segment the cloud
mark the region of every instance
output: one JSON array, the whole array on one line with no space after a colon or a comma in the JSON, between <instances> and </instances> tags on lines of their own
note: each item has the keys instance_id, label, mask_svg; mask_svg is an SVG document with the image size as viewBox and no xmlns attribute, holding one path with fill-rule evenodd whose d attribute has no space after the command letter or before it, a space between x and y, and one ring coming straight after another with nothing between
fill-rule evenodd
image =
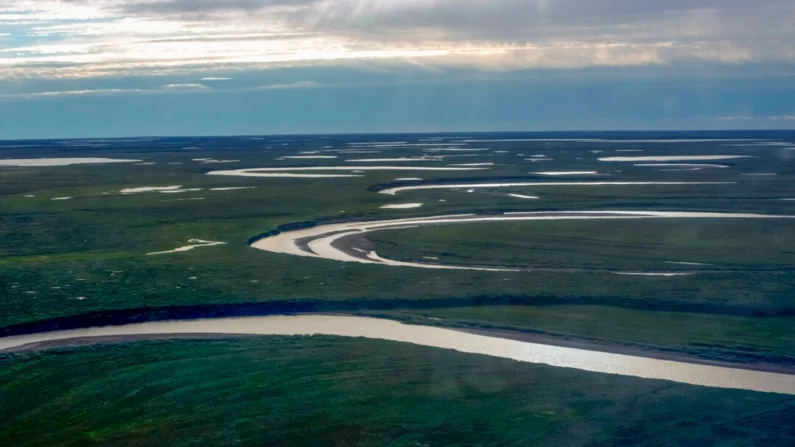
<instances>
[{"instance_id":1,"label":"cloud","mask_svg":"<svg viewBox=\"0 0 795 447\"><path fill-rule=\"evenodd\" d=\"M150 90L138 89L127 89L119 88L117 89L95 89L75 90L53 91L18 93L0 94L0 99L21 99L44 98L52 98L70 96L117 95L116 94L144 93Z\"/></svg>"},{"instance_id":2,"label":"cloud","mask_svg":"<svg viewBox=\"0 0 795 447\"><path fill-rule=\"evenodd\" d=\"M662 66L681 62L704 61L735 64L774 61L795 62L795 2L775 0L499 0L117 0L0 0L0 21L10 34L4 49L0 50L0 79L69 78L171 73L199 73L214 69L260 69L278 66L346 64L361 61L388 60L432 68L454 66L504 70L536 68L573 68L599 66Z\"/></svg>"},{"instance_id":3,"label":"cloud","mask_svg":"<svg viewBox=\"0 0 795 447\"><path fill-rule=\"evenodd\" d=\"M781 121L795 121L795 115L764 115L760 116L750 115L730 115L728 116L724 116L718 117L719 120L724 121L750 121L754 120Z\"/></svg>"},{"instance_id":4,"label":"cloud","mask_svg":"<svg viewBox=\"0 0 795 447\"><path fill-rule=\"evenodd\" d=\"M182 16L206 16L226 12L243 12L248 13L282 7L297 7L320 3L320 0L177 0L145 1L135 1L121 2L116 8L127 14L176 14Z\"/></svg>"},{"instance_id":5,"label":"cloud","mask_svg":"<svg viewBox=\"0 0 795 447\"><path fill-rule=\"evenodd\" d=\"M290 83L279 83L220 90L213 90L201 84L189 83L178 83L162 85L158 88L143 89L139 88L116 88L46 91L0 94L0 100L53 98L71 96L102 96L128 94L168 94L191 93L212 93L249 92L254 91L317 88L323 87L326 85L313 81L299 81Z\"/></svg>"},{"instance_id":6,"label":"cloud","mask_svg":"<svg viewBox=\"0 0 795 447\"><path fill-rule=\"evenodd\" d=\"M230 80L233 78L225 77L203 77L199 80L204 81L225 81Z\"/></svg>"},{"instance_id":7,"label":"cloud","mask_svg":"<svg viewBox=\"0 0 795 447\"><path fill-rule=\"evenodd\" d=\"M257 90L273 90L288 89L311 88L317 88L322 86L322 84L312 81L300 81L296 82L277 84L271 84L253 88Z\"/></svg>"},{"instance_id":8,"label":"cloud","mask_svg":"<svg viewBox=\"0 0 795 447\"><path fill-rule=\"evenodd\" d=\"M203 84L195 83L177 83L164 85L161 87L165 89L176 90L206 90L209 88Z\"/></svg>"},{"instance_id":9,"label":"cloud","mask_svg":"<svg viewBox=\"0 0 795 447\"><path fill-rule=\"evenodd\" d=\"M200 84L168 84L157 88L141 89L143 88L114 88L92 89L65 90L47 91L40 91L17 93L12 93L0 94L0 100L50 98L82 96L102 96L132 94L171 94L193 92L212 92L212 90Z\"/></svg>"}]
</instances>

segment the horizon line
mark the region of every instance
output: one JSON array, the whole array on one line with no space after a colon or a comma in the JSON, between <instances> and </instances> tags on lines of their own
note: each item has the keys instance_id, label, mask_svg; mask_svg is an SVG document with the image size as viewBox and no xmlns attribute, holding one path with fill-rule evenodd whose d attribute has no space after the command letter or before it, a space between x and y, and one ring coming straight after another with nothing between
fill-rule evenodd
<instances>
[{"instance_id":1,"label":"horizon line","mask_svg":"<svg viewBox=\"0 0 795 447\"><path fill-rule=\"evenodd\" d=\"M352 136L385 135L437 135L460 134L544 134L565 133L572 134L625 133L705 133L709 132L722 133L763 132L767 133L784 132L795 132L795 128L765 129L712 129L688 130L684 129L674 130L658 130L654 129L632 130L625 129L585 130L481 130L431 131L422 132L418 131L406 132L351 132L329 133L278 133L256 134L228 134L184 135L177 134L171 135L142 135L108 136L70 137L24 138L0 138L0 142L37 141L90 140L111 140L152 138L156 139L177 138L236 138L259 137L329 137Z\"/></svg>"}]
</instances>

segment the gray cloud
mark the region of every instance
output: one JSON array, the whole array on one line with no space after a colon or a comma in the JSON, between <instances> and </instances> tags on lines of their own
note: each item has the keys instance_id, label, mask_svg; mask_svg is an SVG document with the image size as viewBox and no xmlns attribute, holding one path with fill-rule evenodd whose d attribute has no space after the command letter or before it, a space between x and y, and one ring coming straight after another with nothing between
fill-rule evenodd
<instances>
[{"instance_id":1,"label":"gray cloud","mask_svg":"<svg viewBox=\"0 0 795 447\"><path fill-rule=\"evenodd\" d=\"M146 0L64 0L70 4L111 6L132 15L141 12L178 13L208 13L228 11L243 11L250 12L264 10L275 7L303 7L313 5L324 5L325 10L340 8L347 11L338 11L346 14L353 10L359 13L385 12L397 10L425 11L436 14L456 16L458 11L467 16L467 11L490 11L501 13L507 17L517 11L525 14L522 19L541 17L552 20L591 17L614 17L677 12L708 9L725 10L757 10L776 5L792 4L785 0L699 0L601 0L409 0L389 2L381 0L164 0L160 1ZM1 0L0 7L14 4L17 0Z\"/></svg>"},{"instance_id":2,"label":"gray cloud","mask_svg":"<svg viewBox=\"0 0 795 447\"><path fill-rule=\"evenodd\" d=\"M505 44L545 44L571 41L637 45L663 42L689 45L693 42L717 42L743 48L754 54L795 44L795 36L789 24L795 22L795 2L784 0L608 0L333 0L169 0L160 2L123 0L115 5L126 14L135 15L163 14L191 20L246 22L255 26L275 26L315 33L320 36L339 36L362 43L401 42L409 44L433 42L497 42Z\"/></svg>"},{"instance_id":3,"label":"gray cloud","mask_svg":"<svg viewBox=\"0 0 795 447\"><path fill-rule=\"evenodd\" d=\"M81 76L125 70L202 70L217 63L239 68L260 68L274 65L347 63L358 60L402 60L432 68L444 64L509 69L513 68L654 65L697 60L738 63L761 61L795 61L795 1L785 0L508 0L62 0L59 4L74 5L74 17L97 15L100 19L63 21L60 16L69 9L58 6L39 15L18 10L19 22L33 36L48 35L47 43L0 50L0 56L10 61L0 75L27 76L22 70L53 66L66 76ZM15 0L0 0L0 11L14 11ZM55 0L39 0L43 6Z\"/></svg>"},{"instance_id":4,"label":"gray cloud","mask_svg":"<svg viewBox=\"0 0 795 447\"><path fill-rule=\"evenodd\" d=\"M317 3L322 0L175 0L153 1L146 0L140 1L132 0L118 3L116 6L117 10L125 14L135 15L140 14L164 14L187 15L210 17L217 13L234 12L241 12L250 13L280 7L296 7L305 6Z\"/></svg>"},{"instance_id":5,"label":"gray cloud","mask_svg":"<svg viewBox=\"0 0 795 447\"><path fill-rule=\"evenodd\" d=\"M377 1L339 0L322 2L319 7L292 13L290 19L328 29L344 27L354 30L366 30L377 33L387 30L437 29L459 36L485 37L490 36L511 40L521 39L528 36L539 37L553 37L569 35L598 35L609 33L640 32L633 26L642 26L651 23L663 23L676 24L683 18L715 22L731 18L748 18L769 16L768 11L775 11L775 16L782 14L792 17L795 5L777 0L757 0L753 2L734 0L668 0L664 1L612 0L504 0L500 1L460 0L407 1L387 3ZM781 32L792 33L784 28Z\"/></svg>"},{"instance_id":6,"label":"gray cloud","mask_svg":"<svg viewBox=\"0 0 795 447\"><path fill-rule=\"evenodd\" d=\"M658 20L674 16L711 10L723 14L755 15L769 9L793 12L793 3L786 0L513 0L253 0L65 0L65 3L86 6L97 6L129 16L148 15L152 14L201 17L211 20L216 16L231 13L240 13L246 16L273 15L308 24L348 25L355 28L382 26L389 28L453 27L503 29L516 30L529 26L540 26L547 29L559 26L580 25L593 26L622 24L648 19ZM0 0L0 8L6 3L12 5L15 0Z\"/></svg>"},{"instance_id":7,"label":"gray cloud","mask_svg":"<svg viewBox=\"0 0 795 447\"><path fill-rule=\"evenodd\" d=\"M128 0L107 1L96 0L66 0L71 3L112 5L113 9L128 15L151 14L200 15L209 19L218 14L237 12L248 14L272 14L289 16L293 20L308 23L348 24L354 27L373 25L390 27L461 26L469 28L508 28L513 30L529 25L540 25L546 27L589 24L593 26L615 24L709 10L727 13L751 14L771 8L792 10L792 2L784 0L654 0L410 0L393 1L373 0Z\"/></svg>"}]
</instances>

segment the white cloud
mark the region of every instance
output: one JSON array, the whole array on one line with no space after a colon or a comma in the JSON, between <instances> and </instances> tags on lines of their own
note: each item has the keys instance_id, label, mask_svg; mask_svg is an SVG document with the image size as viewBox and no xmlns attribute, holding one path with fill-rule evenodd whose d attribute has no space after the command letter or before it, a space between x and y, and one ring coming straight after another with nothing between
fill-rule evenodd
<instances>
[{"instance_id":1,"label":"white cloud","mask_svg":"<svg viewBox=\"0 0 795 447\"><path fill-rule=\"evenodd\" d=\"M219 90L213 90L201 84L166 84L158 88L142 89L122 88L46 91L18 93L0 94L0 100L51 98L70 96L99 96L129 94L161 94L200 93L240 92L253 91L312 88L319 88L325 85L312 81L298 81L291 83L275 84Z\"/></svg>"},{"instance_id":2,"label":"white cloud","mask_svg":"<svg viewBox=\"0 0 795 447\"><path fill-rule=\"evenodd\" d=\"M168 84L155 89L123 88L91 89L52 91L44 91L17 93L0 94L0 100L19 99L49 98L53 98L69 96L101 96L131 94L174 94L184 92L213 92L206 87L199 84Z\"/></svg>"},{"instance_id":3,"label":"white cloud","mask_svg":"<svg viewBox=\"0 0 795 447\"><path fill-rule=\"evenodd\" d=\"M174 84L170 84L164 85L161 87L165 89L178 90L205 90L209 88L204 85L197 83L178 83Z\"/></svg>"},{"instance_id":4,"label":"white cloud","mask_svg":"<svg viewBox=\"0 0 795 447\"><path fill-rule=\"evenodd\" d=\"M0 94L0 99L38 98L58 97L69 96L102 95L128 94L133 93L144 93L148 90L138 89L120 89L94 89L76 90L54 91L20 93Z\"/></svg>"},{"instance_id":5,"label":"white cloud","mask_svg":"<svg viewBox=\"0 0 795 447\"><path fill-rule=\"evenodd\" d=\"M750 115L732 115L728 116L722 116L717 119L724 121L753 121L751 120L762 121L766 120L769 121L795 121L795 115L764 115L760 116Z\"/></svg>"}]
</instances>

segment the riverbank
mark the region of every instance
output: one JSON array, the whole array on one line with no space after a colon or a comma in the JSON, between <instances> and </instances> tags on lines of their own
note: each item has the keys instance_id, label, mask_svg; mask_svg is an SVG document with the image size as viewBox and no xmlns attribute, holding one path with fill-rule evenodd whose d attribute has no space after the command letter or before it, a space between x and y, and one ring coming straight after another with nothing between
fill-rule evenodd
<instances>
[{"instance_id":1,"label":"riverbank","mask_svg":"<svg viewBox=\"0 0 795 447\"><path fill-rule=\"evenodd\" d=\"M429 325L460 330L485 331L492 336L525 337L549 345L563 344L574 347L689 362L706 362L748 369L762 368L768 371L791 371L795 366L789 334L793 319L792 315L750 316L741 311L731 314L718 313L708 306L682 309L626 308L599 305L586 299L557 299L553 297L539 297L531 303L522 300L505 297L476 299L378 300L346 301L291 300L256 303L180 306L109 310L31 322L0 328L0 337L66 330L171 320L179 321L209 318L225 318L277 315L324 314L358 315L395 320L410 324ZM662 335L656 331L659 326L673 328Z\"/></svg>"}]
</instances>

